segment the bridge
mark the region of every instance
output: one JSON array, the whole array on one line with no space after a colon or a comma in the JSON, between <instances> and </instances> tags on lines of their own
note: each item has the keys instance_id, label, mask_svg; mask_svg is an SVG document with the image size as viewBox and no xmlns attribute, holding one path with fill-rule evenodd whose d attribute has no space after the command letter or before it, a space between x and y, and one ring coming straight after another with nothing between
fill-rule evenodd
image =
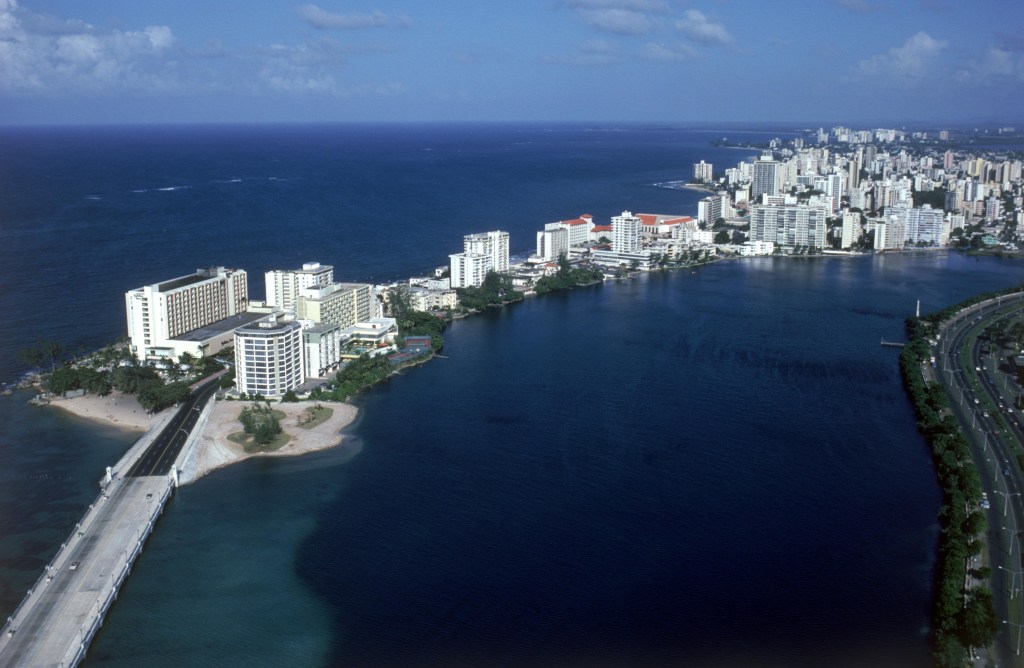
<instances>
[{"instance_id":1,"label":"bridge","mask_svg":"<svg viewBox=\"0 0 1024 668\"><path fill-rule=\"evenodd\" d=\"M134 562L177 485L180 464L189 454L200 429L194 429L217 386L217 377L193 386L193 396L159 419L103 477L100 493L15 611L6 621L0 633L0 665L26 667L72 667L80 662L129 573Z\"/></svg>"}]
</instances>

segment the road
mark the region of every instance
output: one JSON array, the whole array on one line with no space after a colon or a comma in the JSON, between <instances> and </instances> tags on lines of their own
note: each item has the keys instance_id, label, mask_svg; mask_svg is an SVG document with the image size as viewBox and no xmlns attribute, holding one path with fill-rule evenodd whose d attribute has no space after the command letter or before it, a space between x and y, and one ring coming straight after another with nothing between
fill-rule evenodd
<instances>
[{"instance_id":1,"label":"road","mask_svg":"<svg viewBox=\"0 0 1024 668\"><path fill-rule=\"evenodd\" d=\"M981 342L975 336L991 324L1007 325L1011 319L1019 318L1024 306L1024 295L1018 294L991 300L964 310L943 326L939 343L935 348L939 368L934 371L947 388L952 408L972 448L982 486L992 506L985 512L989 525L988 540L988 557L992 571L991 582L996 610L1003 623L994 650L998 655L999 664L1006 666L1024 665L1019 658L1024 632L1024 561L1021 557L1021 538L1024 521L1022 472L1015 456L1024 440L1019 413L1011 408L1018 388L998 367L997 354L983 355Z\"/></svg>"},{"instance_id":2,"label":"road","mask_svg":"<svg viewBox=\"0 0 1024 668\"><path fill-rule=\"evenodd\" d=\"M196 423L204 406L217 389L218 383L216 378L196 388L179 409L177 414L170 421L167 426L148 449L128 471L126 475L130 477L138 477L167 475Z\"/></svg>"}]
</instances>

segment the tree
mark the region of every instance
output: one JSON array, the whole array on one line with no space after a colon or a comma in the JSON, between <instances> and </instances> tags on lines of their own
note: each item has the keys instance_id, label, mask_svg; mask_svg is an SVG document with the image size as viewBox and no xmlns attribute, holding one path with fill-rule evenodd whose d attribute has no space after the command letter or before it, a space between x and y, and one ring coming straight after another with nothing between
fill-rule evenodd
<instances>
[{"instance_id":1,"label":"tree","mask_svg":"<svg viewBox=\"0 0 1024 668\"><path fill-rule=\"evenodd\" d=\"M999 628L1000 624L993 605L991 592L986 589L976 589L970 594L967 604L960 613L960 639L965 647L983 647L992 643Z\"/></svg>"},{"instance_id":2,"label":"tree","mask_svg":"<svg viewBox=\"0 0 1024 668\"><path fill-rule=\"evenodd\" d=\"M40 345L26 348L20 350L18 354L19 358L28 363L31 367L36 368L40 366L47 355Z\"/></svg>"},{"instance_id":3,"label":"tree","mask_svg":"<svg viewBox=\"0 0 1024 668\"><path fill-rule=\"evenodd\" d=\"M51 364L51 370L55 370L57 359L61 356L64 351L63 345L56 341L48 341L43 344L43 349Z\"/></svg>"},{"instance_id":4,"label":"tree","mask_svg":"<svg viewBox=\"0 0 1024 668\"><path fill-rule=\"evenodd\" d=\"M731 236L729 232L725 230L721 230L714 236L714 242L717 244L726 244L730 242Z\"/></svg>"}]
</instances>

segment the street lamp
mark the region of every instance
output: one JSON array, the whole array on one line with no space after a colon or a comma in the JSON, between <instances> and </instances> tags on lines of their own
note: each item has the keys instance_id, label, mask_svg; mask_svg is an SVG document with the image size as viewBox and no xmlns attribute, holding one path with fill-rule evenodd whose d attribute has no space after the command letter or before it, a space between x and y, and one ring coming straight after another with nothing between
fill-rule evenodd
<instances>
[{"instance_id":1,"label":"street lamp","mask_svg":"<svg viewBox=\"0 0 1024 668\"><path fill-rule=\"evenodd\" d=\"M1024 571L1015 571L1004 566L996 567L1001 571L1005 571L1010 574L1010 597L1013 598L1017 593L1017 576L1021 576L1021 590L1024 594Z\"/></svg>"},{"instance_id":2,"label":"street lamp","mask_svg":"<svg viewBox=\"0 0 1024 668\"><path fill-rule=\"evenodd\" d=\"M1009 621L1004 619L1003 624L1009 624L1017 627L1018 631L1018 635L1016 648L1016 652L1017 656L1020 656L1021 644L1021 634L1023 625L1019 623Z\"/></svg>"},{"instance_id":3,"label":"street lamp","mask_svg":"<svg viewBox=\"0 0 1024 668\"><path fill-rule=\"evenodd\" d=\"M1014 493L1003 492L999 490L994 490L995 493L1000 494L1004 496L1004 517L1007 517L1008 505L1009 498L1012 496L1017 497L1021 496L1020 492Z\"/></svg>"}]
</instances>

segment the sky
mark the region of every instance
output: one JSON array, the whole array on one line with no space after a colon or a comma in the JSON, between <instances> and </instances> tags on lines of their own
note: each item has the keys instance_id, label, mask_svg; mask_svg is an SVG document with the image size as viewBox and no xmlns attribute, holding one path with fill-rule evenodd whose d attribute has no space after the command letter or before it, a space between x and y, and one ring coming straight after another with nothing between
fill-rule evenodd
<instances>
[{"instance_id":1,"label":"sky","mask_svg":"<svg viewBox=\"0 0 1024 668\"><path fill-rule=\"evenodd\" d=\"M1024 115L1024 4L1019 0L473 0L318 0L310 3L273 0L0 0L0 125L161 123L538 121L547 122L825 122L1014 123Z\"/></svg>"}]
</instances>

